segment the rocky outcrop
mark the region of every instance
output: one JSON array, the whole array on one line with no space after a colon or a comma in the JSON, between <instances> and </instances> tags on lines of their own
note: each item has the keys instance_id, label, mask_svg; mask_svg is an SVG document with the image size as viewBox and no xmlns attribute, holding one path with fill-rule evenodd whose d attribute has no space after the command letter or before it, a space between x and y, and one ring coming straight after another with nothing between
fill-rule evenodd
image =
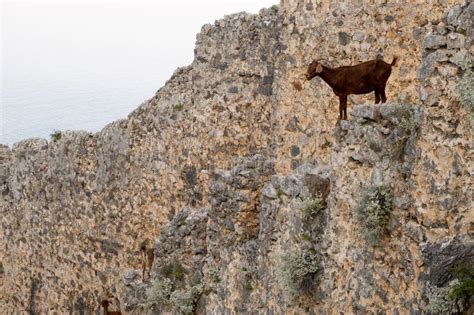
<instances>
[{"instance_id":1,"label":"rocky outcrop","mask_svg":"<svg viewBox=\"0 0 474 315\"><path fill-rule=\"evenodd\" d=\"M337 3L330 1L284 1L278 6L263 10L257 15L238 13L204 26L197 36L194 63L176 71L163 88L123 120L112 123L98 133L62 132L49 141L42 139L23 140L10 148L0 147L0 189L2 218L0 240L0 307L5 313L90 312L98 310L101 298L114 296L113 306L130 313L307 313L418 313L431 309L426 287L445 287L454 277L449 270L459 262L472 262L472 169L472 20L473 5L449 1L447 6L428 1L410 6L397 3ZM303 81L305 66L314 58L325 58L329 66L341 66L381 56L388 60L395 55L401 58L387 85L388 104L372 105L372 95L351 97L347 120L336 124L338 99L321 80ZM139 248L144 241L154 245L154 263L149 281L141 281L142 254ZM378 232L370 242L365 232L369 226Z\"/></svg>"}]
</instances>

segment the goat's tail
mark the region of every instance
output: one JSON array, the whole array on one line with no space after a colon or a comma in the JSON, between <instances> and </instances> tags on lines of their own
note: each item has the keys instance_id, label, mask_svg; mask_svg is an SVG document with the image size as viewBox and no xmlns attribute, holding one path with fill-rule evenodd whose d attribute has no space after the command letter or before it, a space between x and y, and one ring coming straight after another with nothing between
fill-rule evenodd
<instances>
[{"instance_id":1,"label":"goat's tail","mask_svg":"<svg viewBox=\"0 0 474 315\"><path fill-rule=\"evenodd\" d=\"M393 59L392 63L391 61L391 66L395 66L396 64L396 60L397 62L398 57L394 56Z\"/></svg>"}]
</instances>

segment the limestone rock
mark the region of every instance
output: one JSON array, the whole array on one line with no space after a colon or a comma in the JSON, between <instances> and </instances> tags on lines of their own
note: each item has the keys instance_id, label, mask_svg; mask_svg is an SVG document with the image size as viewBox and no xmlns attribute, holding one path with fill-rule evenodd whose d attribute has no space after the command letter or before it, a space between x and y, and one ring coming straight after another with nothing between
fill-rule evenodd
<instances>
[{"instance_id":1,"label":"limestone rock","mask_svg":"<svg viewBox=\"0 0 474 315\"><path fill-rule=\"evenodd\" d=\"M447 41L446 40L446 36L434 34L427 34L424 39L423 42L423 48L426 49L436 49L446 45Z\"/></svg>"}]
</instances>

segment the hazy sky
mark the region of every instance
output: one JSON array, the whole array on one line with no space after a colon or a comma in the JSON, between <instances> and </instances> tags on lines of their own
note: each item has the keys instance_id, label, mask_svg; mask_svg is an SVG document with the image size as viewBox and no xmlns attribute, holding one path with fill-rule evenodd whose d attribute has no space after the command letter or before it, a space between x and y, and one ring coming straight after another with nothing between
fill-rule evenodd
<instances>
[{"instance_id":1,"label":"hazy sky","mask_svg":"<svg viewBox=\"0 0 474 315\"><path fill-rule=\"evenodd\" d=\"M202 25L213 22L227 14L243 11L256 13L262 8L277 4L278 0L221 1L156 1L152 3L113 2L93 3L89 2L45 3L37 1L33 3L5 2L1 4L2 84L0 122L0 143L10 144L22 138L38 136L47 137L54 130L74 129L99 130L107 123L124 117L144 100L152 96L166 81L177 67L192 63L195 38Z\"/></svg>"}]
</instances>

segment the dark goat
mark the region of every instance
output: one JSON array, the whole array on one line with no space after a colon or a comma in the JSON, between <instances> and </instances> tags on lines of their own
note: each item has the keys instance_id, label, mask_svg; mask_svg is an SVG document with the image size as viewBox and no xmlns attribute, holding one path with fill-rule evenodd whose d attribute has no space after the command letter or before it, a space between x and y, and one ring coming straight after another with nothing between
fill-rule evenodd
<instances>
[{"instance_id":1,"label":"dark goat","mask_svg":"<svg viewBox=\"0 0 474 315\"><path fill-rule=\"evenodd\" d=\"M390 65L382 60L373 60L352 66L346 66L335 68L329 68L321 64L317 61L313 61L308 67L306 77L308 81L317 76L321 77L326 83L330 85L336 95L339 97L340 103L339 109L340 113L340 119L347 120L347 96L350 94L366 94L375 91L375 104L378 104L382 99L382 103L386 102L385 88L388 79L391 73L391 68L395 65L397 58L395 57Z\"/></svg>"},{"instance_id":2,"label":"dark goat","mask_svg":"<svg viewBox=\"0 0 474 315\"><path fill-rule=\"evenodd\" d=\"M140 248L142 252L143 256L142 263L142 281L145 282L146 269L148 268L148 273L150 277L151 270L153 266L154 258L154 249L152 248L147 248L147 241L144 241L141 246Z\"/></svg>"},{"instance_id":3,"label":"dark goat","mask_svg":"<svg viewBox=\"0 0 474 315\"><path fill-rule=\"evenodd\" d=\"M108 310L109 304L110 304L108 300L102 300L102 303L101 303L104 310L104 315L120 315L123 314L119 311L110 311Z\"/></svg>"}]
</instances>

